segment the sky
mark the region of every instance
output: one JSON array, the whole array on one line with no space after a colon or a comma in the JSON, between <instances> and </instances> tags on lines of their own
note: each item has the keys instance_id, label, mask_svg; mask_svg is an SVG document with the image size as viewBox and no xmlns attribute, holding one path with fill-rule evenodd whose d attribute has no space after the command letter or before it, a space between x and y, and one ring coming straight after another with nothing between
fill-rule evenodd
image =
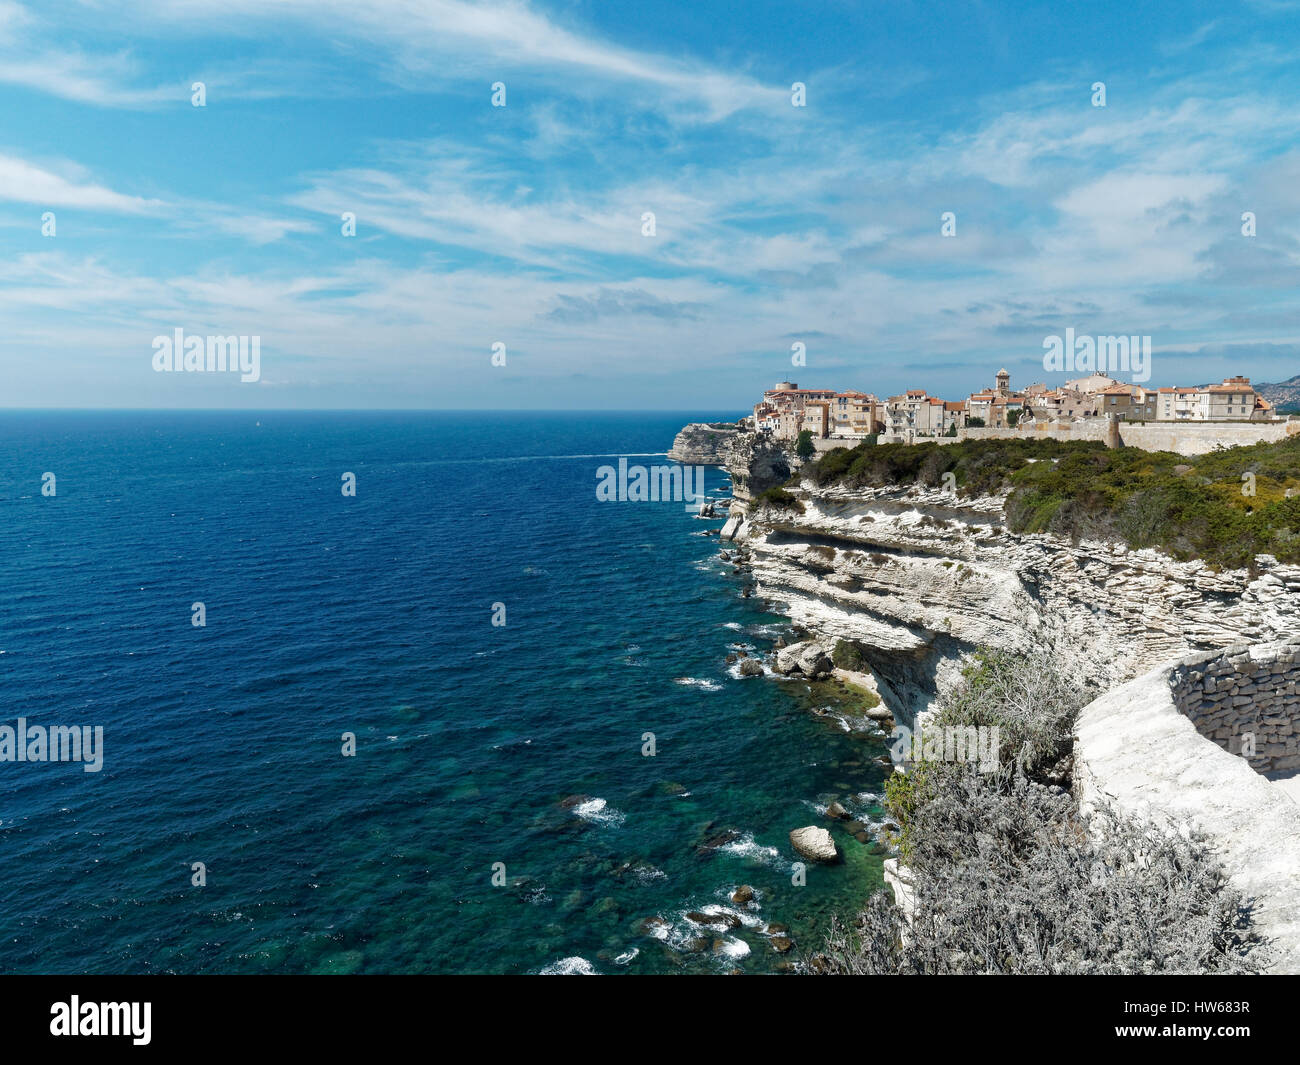
<instances>
[{"instance_id":1,"label":"sky","mask_svg":"<svg viewBox=\"0 0 1300 1065\"><path fill-rule=\"evenodd\" d=\"M777 2L483 2L458 0L0 0L0 407L580 409L746 410L777 381L892 395L910 387L960 399L1007 367L1014 385L1066 379L1043 368L1044 338L1062 334L1151 336L1150 385L1199 384L1237 373L1272 382L1300 373L1300 2L1045 3ZM182 335L258 338L258 374L158 371L155 338Z\"/></svg>"}]
</instances>

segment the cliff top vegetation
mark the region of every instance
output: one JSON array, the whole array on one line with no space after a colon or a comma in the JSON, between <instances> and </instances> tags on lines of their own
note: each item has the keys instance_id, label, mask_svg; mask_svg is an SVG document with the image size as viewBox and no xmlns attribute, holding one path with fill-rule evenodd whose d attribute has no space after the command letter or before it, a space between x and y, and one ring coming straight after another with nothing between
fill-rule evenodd
<instances>
[{"instance_id":1,"label":"cliff top vegetation","mask_svg":"<svg viewBox=\"0 0 1300 1065\"><path fill-rule=\"evenodd\" d=\"M875 487L917 485L941 488L952 472L960 497L1009 493L1005 506L1008 527L1015 533L1047 532L1077 540L1087 538L1161 549L1182 560L1199 558L1217 567L1249 567L1257 554L1272 554L1282 562L1300 563L1300 436L1285 441L1224 449L1197 457L1125 447L1110 450L1101 443L1046 440L969 440L943 445L938 443L866 445L831 450L799 472L819 486Z\"/></svg>"}]
</instances>

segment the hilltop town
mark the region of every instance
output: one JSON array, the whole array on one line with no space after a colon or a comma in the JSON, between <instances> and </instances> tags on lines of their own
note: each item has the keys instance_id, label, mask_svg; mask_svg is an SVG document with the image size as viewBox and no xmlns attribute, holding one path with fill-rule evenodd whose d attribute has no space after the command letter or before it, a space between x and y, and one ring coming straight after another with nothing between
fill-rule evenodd
<instances>
[{"instance_id":1,"label":"hilltop town","mask_svg":"<svg viewBox=\"0 0 1300 1065\"><path fill-rule=\"evenodd\" d=\"M1138 423L1276 423L1281 420L1272 404L1255 390L1247 377L1227 377L1219 384L1184 387L1147 388L1137 384L1126 384L1098 372L1071 380L1056 389L1039 382L1013 391L1008 370L1000 369L993 387L954 401L930 395L925 389L913 389L881 401L871 393L799 388L796 382L784 380L765 392L748 419L752 428L780 440L793 440L806 430L814 440L876 438L881 443L911 443L919 439L967 436L964 430L987 429L1060 434L1108 419Z\"/></svg>"}]
</instances>

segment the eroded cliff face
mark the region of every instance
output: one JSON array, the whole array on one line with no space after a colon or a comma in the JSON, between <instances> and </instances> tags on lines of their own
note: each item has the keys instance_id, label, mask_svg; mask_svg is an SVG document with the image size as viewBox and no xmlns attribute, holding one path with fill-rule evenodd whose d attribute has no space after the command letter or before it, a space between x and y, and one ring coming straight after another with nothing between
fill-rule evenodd
<instances>
[{"instance_id":1,"label":"eroded cliff face","mask_svg":"<svg viewBox=\"0 0 1300 1065\"><path fill-rule=\"evenodd\" d=\"M694 423L686 426L677 434L667 456L670 460L689 465L721 465L725 463L727 446L742 433L738 426L719 423Z\"/></svg>"},{"instance_id":2,"label":"eroded cliff face","mask_svg":"<svg viewBox=\"0 0 1300 1065\"><path fill-rule=\"evenodd\" d=\"M757 509L738 495L722 535L738 542L758 593L800 625L821 636L858 641L865 649L887 706L905 721L931 706L938 692L954 679L964 656L979 646L1016 650L1045 644L1076 669L1080 684L1107 688L1192 651L1294 637L1300 630L1300 566L1281 565L1261 555L1254 574L1242 571L1215 572L1200 562L1181 563L1159 552L1090 541L1075 544L1047 535L1015 535L1006 531L1002 496L964 500L933 489L820 490L806 480L798 491L805 513Z\"/></svg>"},{"instance_id":3,"label":"eroded cliff face","mask_svg":"<svg viewBox=\"0 0 1300 1065\"><path fill-rule=\"evenodd\" d=\"M772 439L767 435L750 431L735 434L729 439L723 452L723 464L730 474L734 499L747 503L766 489L785 484L801 463L783 443Z\"/></svg>"}]
</instances>

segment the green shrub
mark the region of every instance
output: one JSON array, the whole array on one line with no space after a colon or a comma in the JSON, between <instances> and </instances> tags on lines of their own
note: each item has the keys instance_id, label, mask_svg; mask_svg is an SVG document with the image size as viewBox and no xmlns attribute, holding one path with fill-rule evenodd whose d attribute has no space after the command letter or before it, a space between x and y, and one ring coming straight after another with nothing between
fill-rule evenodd
<instances>
[{"instance_id":1,"label":"green shrub","mask_svg":"<svg viewBox=\"0 0 1300 1065\"><path fill-rule=\"evenodd\" d=\"M756 498L755 502L760 510L765 507L778 510L790 510L800 513L804 513L804 505L799 499L780 486L773 486L760 493Z\"/></svg>"},{"instance_id":2,"label":"green shrub","mask_svg":"<svg viewBox=\"0 0 1300 1065\"><path fill-rule=\"evenodd\" d=\"M803 473L821 487L837 483L851 488L919 485L938 488L950 472L964 497L1005 494L1008 526L1015 533L1047 532L1077 541L1083 537L1161 549L1182 560L1198 558L1218 567L1246 568L1257 554L1269 553L1288 563L1300 562L1300 493L1287 498L1287 490L1300 490L1300 436L1280 442L1228 449L1193 457L1129 448L1108 449L1099 442L1063 442L1052 440L965 440L955 444L888 444L834 449L806 467ZM1254 495L1242 495L1243 473L1254 474Z\"/></svg>"},{"instance_id":3,"label":"green shrub","mask_svg":"<svg viewBox=\"0 0 1300 1065\"><path fill-rule=\"evenodd\" d=\"M810 971L831 974L1097 974L1257 972L1270 961L1250 921L1250 905L1230 883L1208 840L1194 831L1184 835L1121 815L1103 802L1095 804L1106 830L1091 832L1068 788L1069 751L1076 712L1091 694L1066 681L1068 666L1038 654L979 651L964 672L963 681L943 700L935 724L998 726L1003 765L992 773L964 763L921 761L887 780L884 803L900 830L889 838L911 875L914 907L910 923L882 890L871 897L850 929L833 919L821 951L809 960Z\"/></svg>"}]
</instances>

